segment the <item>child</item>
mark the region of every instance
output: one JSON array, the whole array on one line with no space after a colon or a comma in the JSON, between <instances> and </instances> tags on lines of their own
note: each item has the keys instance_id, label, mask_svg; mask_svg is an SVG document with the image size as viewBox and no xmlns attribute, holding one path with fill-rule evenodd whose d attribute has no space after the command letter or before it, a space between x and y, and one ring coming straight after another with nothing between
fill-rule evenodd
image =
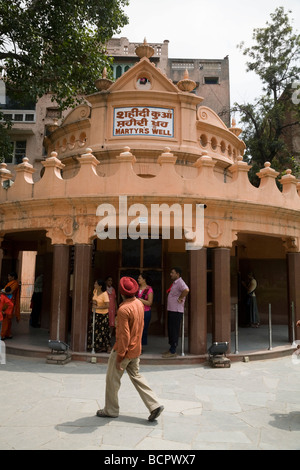
<instances>
[{"instance_id":1,"label":"child","mask_svg":"<svg viewBox=\"0 0 300 470\"><path fill-rule=\"evenodd\" d=\"M0 291L0 334L1 336L2 324L3 319L6 315L10 317L12 315L13 311L14 305L11 299L12 296L10 287L6 287L5 290Z\"/></svg>"},{"instance_id":2,"label":"child","mask_svg":"<svg viewBox=\"0 0 300 470\"><path fill-rule=\"evenodd\" d=\"M11 299L13 294L12 295L11 288L12 287L6 286L8 287L4 287L6 288L1 290L1 295L2 293L4 294L10 299Z\"/></svg>"}]
</instances>

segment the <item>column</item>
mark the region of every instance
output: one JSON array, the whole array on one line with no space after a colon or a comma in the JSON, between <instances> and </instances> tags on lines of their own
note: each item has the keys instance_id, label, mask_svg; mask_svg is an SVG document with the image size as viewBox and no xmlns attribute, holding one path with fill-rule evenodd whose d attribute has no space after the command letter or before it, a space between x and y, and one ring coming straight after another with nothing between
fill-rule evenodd
<instances>
[{"instance_id":1,"label":"column","mask_svg":"<svg viewBox=\"0 0 300 470\"><path fill-rule=\"evenodd\" d=\"M226 341L230 343L231 337L231 308L230 285L230 248L213 248L213 342L224 342Z\"/></svg>"},{"instance_id":2,"label":"column","mask_svg":"<svg viewBox=\"0 0 300 470\"><path fill-rule=\"evenodd\" d=\"M207 250L205 247L200 250L190 251L190 309L189 332L189 352L192 354L202 355L207 353Z\"/></svg>"},{"instance_id":3,"label":"column","mask_svg":"<svg viewBox=\"0 0 300 470\"><path fill-rule=\"evenodd\" d=\"M292 310L291 308L292 302L294 303L295 323L300 319L300 291L299 287L300 283L300 253L292 252L294 253L287 253L287 270L288 308L288 318L289 340L291 342L293 338L292 335ZM300 340L300 328L294 326L295 330L295 339Z\"/></svg>"},{"instance_id":4,"label":"column","mask_svg":"<svg viewBox=\"0 0 300 470\"><path fill-rule=\"evenodd\" d=\"M86 244L75 244L74 261L74 277L73 292L72 315L71 346L72 350L78 352L86 351L87 343L87 338L88 316L90 309L89 301L91 300L90 295L91 261L92 263L92 245Z\"/></svg>"},{"instance_id":5,"label":"column","mask_svg":"<svg viewBox=\"0 0 300 470\"><path fill-rule=\"evenodd\" d=\"M53 257L52 280L51 310L50 327L50 339L56 340L67 341L68 337L67 318L69 291L69 245L62 245L58 244L53 246ZM44 285L44 291L48 287Z\"/></svg>"}]
</instances>

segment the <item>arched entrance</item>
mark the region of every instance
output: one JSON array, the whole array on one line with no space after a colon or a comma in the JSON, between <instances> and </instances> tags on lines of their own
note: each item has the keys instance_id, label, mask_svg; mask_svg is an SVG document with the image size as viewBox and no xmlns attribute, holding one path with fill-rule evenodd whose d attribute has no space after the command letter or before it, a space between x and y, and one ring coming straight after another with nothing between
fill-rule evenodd
<instances>
[{"instance_id":1,"label":"arched entrance","mask_svg":"<svg viewBox=\"0 0 300 470\"><path fill-rule=\"evenodd\" d=\"M160 336L166 335L167 328L166 321L166 306L167 296L166 291L170 284L170 271L173 266L178 266L182 268L184 278L189 284L189 259L188 254L185 250L185 240L168 239L135 239L126 238L128 239L104 240L94 239L94 246L92 275L93 279L100 278L104 279L109 276L112 276L117 293L120 278L124 276L131 276L137 280L140 273L146 274L150 277L152 286L154 293L154 298L151 310L151 320L149 328L149 335ZM186 315L188 318L189 304L189 300L186 303ZM185 328L186 336L188 333L188 321L186 321ZM120 296L118 295L119 302L121 302Z\"/></svg>"},{"instance_id":2,"label":"arched entrance","mask_svg":"<svg viewBox=\"0 0 300 470\"><path fill-rule=\"evenodd\" d=\"M260 325L265 326L269 324L269 314L271 314L271 323L275 330L280 325L280 336L279 340L288 343L292 342L292 318L291 303L296 302L297 298L294 286L297 278L297 268L299 261L299 253L289 253L290 247L282 237L271 236L251 233L239 233L236 241L234 244L235 255L236 275L235 279L238 302L239 320L239 327L243 328L249 326L249 320L246 309L246 291L242 284L247 278L248 272L253 272L257 281L256 295L260 319ZM291 273L293 262L296 266L296 270ZM266 348L269 340L266 337Z\"/></svg>"}]
</instances>

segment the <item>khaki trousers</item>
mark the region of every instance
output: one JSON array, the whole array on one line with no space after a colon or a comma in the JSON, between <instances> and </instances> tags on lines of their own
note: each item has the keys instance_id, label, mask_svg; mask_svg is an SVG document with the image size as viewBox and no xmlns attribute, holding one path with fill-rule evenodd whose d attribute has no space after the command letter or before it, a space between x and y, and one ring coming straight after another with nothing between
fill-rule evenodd
<instances>
[{"instance_id":1,"label":"khaki trousers","mask_svg":"<svg viewBox=\"0 0 300 470\"><path fill-rule=\"evenodd\" d=\"M112 351L109 358L106 379L106 389L104 413L115 418L119 415L119 409L118 394L121 384L121 379L125 370L126 370L132 382L150 413L160 406L156 396L150 388L144 378L139 371L139 364L140 360L139 358L129 359L126 358L122 361L121 366L124 370L117 370L116 365L117 352L113 350Z\"/></svg>"}]
</instances>

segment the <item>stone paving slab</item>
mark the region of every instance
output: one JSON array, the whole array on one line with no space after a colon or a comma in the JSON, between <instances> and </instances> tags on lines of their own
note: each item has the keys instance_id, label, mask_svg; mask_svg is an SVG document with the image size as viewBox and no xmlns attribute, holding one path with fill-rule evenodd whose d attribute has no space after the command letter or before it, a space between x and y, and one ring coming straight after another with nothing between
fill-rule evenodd
<instances>
[{"instance_id":1,"label":"stone paving slab","mask_svg":"<svg viewBox=\"0 0 300 470\"><path fill-rule=\"evenodd\" d=\"M0 434L0 450L101 450L104 456L114 451L167 451L179 453L189 451L212 450L300 450L300 364L288 357L244 363L233 363L229 369L213 369L206 365L141 365L141 372L166 408L157 421L150 423L147 419L149 414L125 372L119 394L121 414L117 419L102 419L95 416L96 410L104 405L106 365L72 361L64 366L48 364L44 359L22 357L7 354L6 364L0 365L1 385L0 389L1 411Z\"/></svg>"}]
</instances>

